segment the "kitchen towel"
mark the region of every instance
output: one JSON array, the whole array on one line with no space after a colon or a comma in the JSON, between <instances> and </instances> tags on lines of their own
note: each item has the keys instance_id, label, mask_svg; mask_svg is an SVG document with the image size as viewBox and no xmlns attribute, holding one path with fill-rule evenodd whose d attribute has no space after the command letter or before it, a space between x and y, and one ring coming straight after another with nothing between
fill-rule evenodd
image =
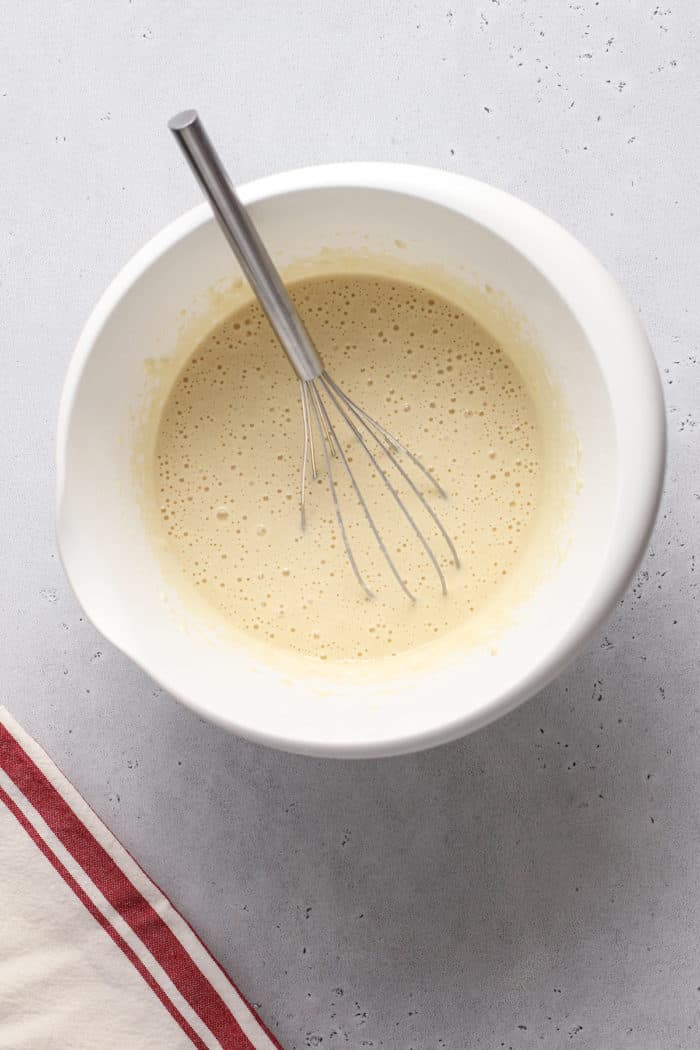
<instances>
[{"instance_id":1,"label":"kitchen towel","mask_svg":"<svg viewBox=\"0 0 700 1050\"><path fill-rule=\"evenodd\" d=\"M0 1049L7 1050L200 1050L281 1050L280 1046L180 914L103 824L37 743L0 706Z\"/></svg>"}]
</instances>

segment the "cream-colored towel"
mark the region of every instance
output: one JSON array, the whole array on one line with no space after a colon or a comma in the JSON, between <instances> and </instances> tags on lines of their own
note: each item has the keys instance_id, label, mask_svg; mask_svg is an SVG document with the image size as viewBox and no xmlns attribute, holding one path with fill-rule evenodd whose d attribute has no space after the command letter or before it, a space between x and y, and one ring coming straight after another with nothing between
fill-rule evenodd
<instances>
[{"instance_id":1,"label":"cream-colored towel","mask_svg":"<svg viewBox=\"0 0 700 1050\"><path fill-rule=\"evenodd\" d=\"M185 1050L192 1047L231 1050L280 1050L278 1044L181 916L112 835L39 746L0 707L0 1049L5 1050Z\"/></svg>"}]
</instances>

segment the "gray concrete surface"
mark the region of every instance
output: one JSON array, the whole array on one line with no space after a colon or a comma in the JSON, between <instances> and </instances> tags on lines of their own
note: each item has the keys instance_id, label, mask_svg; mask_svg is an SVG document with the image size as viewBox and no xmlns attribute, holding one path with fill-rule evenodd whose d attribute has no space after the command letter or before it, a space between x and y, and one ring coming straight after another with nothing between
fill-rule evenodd
<instances>
[{"instance_id":1,"label":"gray concrete surface","mask_svg":"<svg viewBox=\"0 0 700 1050\"><path fill-rule=\"evenodd\" d=\"M699 26L696 0L482 0L478 3L227 0L206 3L7 0L0 46L0 106L3 164L0 204L0 341L1 700L45 746L109 825L176 902L288 1048L383 1047L392 1050L565 1047L587 1050L694 1048L700 1044L700 834L698 522L700 516L699 213L698 208ZM669 471L662 514L639 579L597 639L557 682L514 714L463 742L415 757L351 764L293 758L228 738L174 703L86 624L61 572L53 538L55 418L62 377L81 325L106 282L147 237L198 199L163 126L172 111L193 103L202 109L240 180L297 165L351 158L419 162L474 175L516 193L566 224L616 273L641 311L663 370L670 425Z\"/></svg>"}]
</instances>

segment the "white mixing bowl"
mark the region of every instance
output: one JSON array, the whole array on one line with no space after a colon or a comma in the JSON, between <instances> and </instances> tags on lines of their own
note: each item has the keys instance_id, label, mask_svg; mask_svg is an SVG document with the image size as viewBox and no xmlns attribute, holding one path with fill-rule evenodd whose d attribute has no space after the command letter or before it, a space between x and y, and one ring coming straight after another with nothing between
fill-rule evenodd
<instances>
[{"instance_id":1,"label":"white mixing bowl","mask_svg":"<svg viewBox=\"0 0 700 1050\"><path fill-rule=\"evenodd\" d=\"M645 549L659 502L665 458L665 416L658 372L639 320L616 284L593 256L555 222L521 201L477 181L439 171L399 165L358 163L312 168L265 178L240 189L274 257L282 267L338 251L379 253L403 266L416 265L497 293L525 318L552 380L559 390L580 443L579 492L570 510L568 553L535 591L496 648L473 648L408 675L354 678L352 674L287 675L230 640L183 628L163 599L163 579L134 486L134 447L149 380L148 362L176 352L185 310L240 272L207 206L198 207L164 229L123 268L101 299L85 327L70 364L62 397L58 434L58 540L65 568L80 603L98 629L170 692L201 715L244 737L289 750L327 756L378 756L425 748L470 732L516 706L551 680L604 620L628 584Z\"/></svg>"}]
</instances>

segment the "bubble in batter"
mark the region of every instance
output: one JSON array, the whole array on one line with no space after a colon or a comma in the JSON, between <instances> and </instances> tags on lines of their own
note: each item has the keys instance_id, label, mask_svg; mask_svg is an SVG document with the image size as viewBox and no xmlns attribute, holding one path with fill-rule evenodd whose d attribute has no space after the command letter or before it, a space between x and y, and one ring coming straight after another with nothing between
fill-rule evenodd
<instances>
[{"instance_id":1,"label":"bubble in batter","mask_svg":"<svg viewBox=\"0 0 700 1050\"><path fill-rule=\"evenodd\" d=\"M393 580L339 464L334 463L334 476L354 554L376 598L368 600L354 578L339 536L323 456L319 455L320 477L310 485L306 503L307 529L300 531L299 478L303 432L296 379L256 301L235 312L200 343L178 378L164 408L156 444L155 481L161 528L167 548L183 575L221 616L259 641L324 660L364 660L397 655L443 636L481 613L510 580L526 546L540 487L540 444L534 404L503 348L455 304L417 286L374 276L336 275L303 280L291 286L291 294L329 371L347 393L418 455L449 493L444 502L422 480L419 486L434 506L458 550L463 567L457 571L434 524L396 476L399 487L442 563L448 586L447 598L422 547L352 434L340 431L344 448L388 547L418 600L411 605Z\"/></svg>"}]
</instances>

